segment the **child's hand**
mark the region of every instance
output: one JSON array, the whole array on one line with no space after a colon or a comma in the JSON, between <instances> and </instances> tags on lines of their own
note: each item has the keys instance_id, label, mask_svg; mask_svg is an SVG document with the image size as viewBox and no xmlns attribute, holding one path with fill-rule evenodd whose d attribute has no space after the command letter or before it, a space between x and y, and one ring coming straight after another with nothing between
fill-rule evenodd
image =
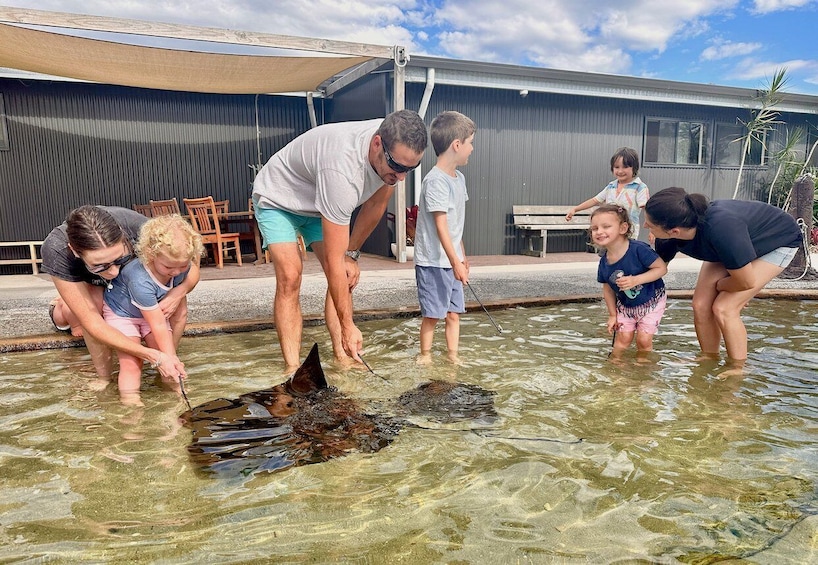
<instances>
[{"instance_id":1,"label":"child's hand","mask_svg":"<svg viewBox=\"0 0 818 565\"><path fill-rule=\"evenodd\" d=\"M624 275L617 277L615 281L620 290L627 290L634 287L638 285L635 281L633 276L627 275Z\"/></svg>"},{"instance_id":2,"label":"child's hand","mask_svg":"<svg viewBox=\"0 0 818 565\"><path fill-rule=\"evenodd\" d=\"M620 324L617 323L617 319L615 315L608 317L607 324L607 329L609 334L612 334L619 329Z\"/></svg>"},{"instance_id":3,"label":"child's hand","mask_svg":"<svg viewBox=\"0 0 818 565\"><path fill-rule=\"evenodd\" d=\"M574 215L576 210L573 207L566 215L565 217L566 221L571 221Z\"/></svg>"},{"instance_id":4,"label":"child's hand","mask_svg":"<svg viewBox=\"0 0 818 565\"><path fill-rule=\"evenodd\" d=\"M468 284L469 280L469 269L467 263L461 262L457 262L453 267L453 272L455 279L463 283L464 284Z\"/></svg>"}]
</instances>

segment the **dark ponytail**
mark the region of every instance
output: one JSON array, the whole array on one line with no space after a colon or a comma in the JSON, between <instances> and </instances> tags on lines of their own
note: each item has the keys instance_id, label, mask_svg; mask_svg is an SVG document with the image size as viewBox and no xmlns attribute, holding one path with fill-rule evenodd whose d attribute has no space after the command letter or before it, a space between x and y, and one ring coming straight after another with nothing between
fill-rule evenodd
<instances>
[{"instance_id":1,"label":"dark ponytail","mask_svg":"<svg viewBox=\"0 0 818 565\"><path fill-rule=\"evenodd\" d=\"M650 197L645 207L646 213L654 224L668 231L674 228L692 228L697 227L703 222L706 211L709 206L709 200L704 194L696 193L688 193L681 187L670 187L660 191Z\"/></svg>"}]
</instances>

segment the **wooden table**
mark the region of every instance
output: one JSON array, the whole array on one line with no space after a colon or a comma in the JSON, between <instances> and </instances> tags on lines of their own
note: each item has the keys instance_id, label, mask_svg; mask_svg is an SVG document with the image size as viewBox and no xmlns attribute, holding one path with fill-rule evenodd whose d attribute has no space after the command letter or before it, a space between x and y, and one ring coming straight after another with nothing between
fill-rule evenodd
<instances>
[{"instance_id":1,"label":"wooden table","mask_svg":"<svg viewBox=\"0 0 818 565\"><path fill-rule=\"evenodd\" d=\"M240 239L252 239L254 243L257 263L265 261L265 255L263 250L259 228L253 212L247 211L239 211L235 212L229 212L219 215L222 230L227 233L239 233Z\"/></svg>"}]
</instances>

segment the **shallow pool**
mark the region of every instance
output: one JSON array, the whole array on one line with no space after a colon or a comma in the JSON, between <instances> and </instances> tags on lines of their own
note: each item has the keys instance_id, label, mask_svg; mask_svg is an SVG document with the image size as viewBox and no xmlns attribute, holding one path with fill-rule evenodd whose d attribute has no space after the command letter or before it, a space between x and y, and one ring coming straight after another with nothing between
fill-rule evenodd
<instances>
[{"instance_id":1,"label":"shallow pool","mask_svg":"<svg viewBox=\"0 0 818 565\"><path fill-rule=\"evenodd\" d=\"M818 305L814 302L757 300L744 312L752 344L744 378L719 378L725 367L715 361L699 362L689 302L672 301L650 358L637 361L631 352L621 364L607 361L610 339L604 332L605 313L602 304L582 304L491 312L506 331L500 336L482 312L463 317L460 367L447 363L440 332L432 366L416 365L418 318L363 323L368 363L383 379L361 370L340 371L327 361L331 352L324 327L305 329L305 344L319 341L329 382L352 397L378 405L431 378L454 379L496 391L497 421L490 434L470 433L468 423L404 429L392 444L375 454L358 454L276 473L228 479L205 478L193 470L185 450L191 433L176 422L184 403L152 382L143 384L144 409L121 407L115 389L95 393L88 386L90 365L84 349L4 354L0 362L0 562L186 563L551 563L709 563L731 557L769 563L804 563L818 560L818 450ZM189 368L188 394L193 404L264 388L281 381L279 354L273 331L184 339L180 354Z\"/></svg>"}]
</instances>

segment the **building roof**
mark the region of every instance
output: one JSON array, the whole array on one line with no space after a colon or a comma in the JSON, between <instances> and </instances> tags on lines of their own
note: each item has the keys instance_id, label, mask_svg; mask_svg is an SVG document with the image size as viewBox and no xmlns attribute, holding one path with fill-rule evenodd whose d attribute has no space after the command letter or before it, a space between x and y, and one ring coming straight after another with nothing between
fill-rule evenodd
<instances>
[{"instance_id":1,"label":"building roof","mask_svg":"<svg viewBox=\"0 0 818 565\"><path fill-rule=\"evenodd\" d=\"M515 90L520 91L556 93L574 95L726 107L754 108L760 106L755 100L759 94L759 90L704 84L690 83L647 78L561 70L503 64L468 61L413 55L406 68L405 82L425 83L427 79L427 69L434 69L434 84L440 84ZM783 112L810 113L818 114L818 96L785 93L780 104L776 105L776 110Z\"/></svg>"}]
</instances>

